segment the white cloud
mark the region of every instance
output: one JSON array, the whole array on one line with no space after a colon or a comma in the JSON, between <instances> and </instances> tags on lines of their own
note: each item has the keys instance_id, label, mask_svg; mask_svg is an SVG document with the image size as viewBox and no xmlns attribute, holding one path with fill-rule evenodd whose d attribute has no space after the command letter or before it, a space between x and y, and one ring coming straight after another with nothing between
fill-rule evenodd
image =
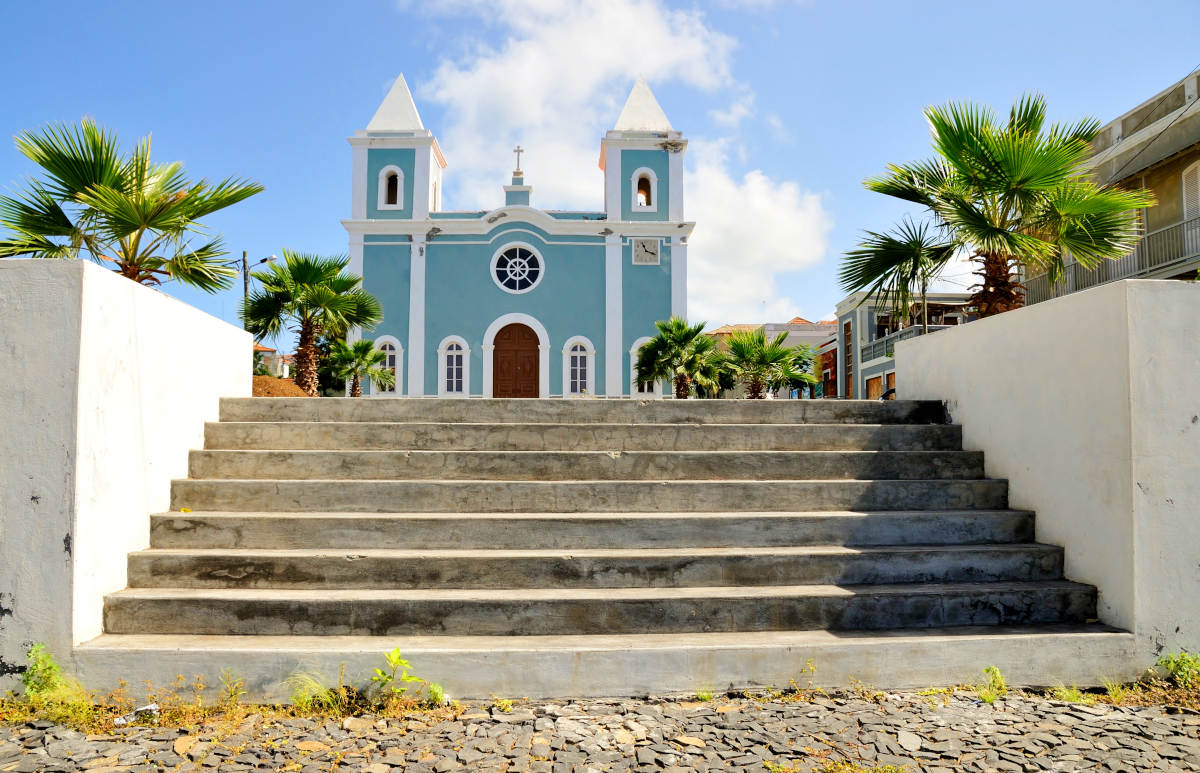
<instances>
[{"instance_id":1,"label":"white cloud","mask_svg":"<svg viewBox=\"0 0 1200 773\"><path fill-rule=\"evenodd\" d=\"M512 147L518 143L528 150L521 161L537 207L603 209L603 177L597 166L600 138L613 124L636 75L644 76L661 97L668 83L698 90L725 108L709 112L718 133L732 133L753 110L754 91L733 79L730 60L737 41L710 25L702 12L668 9L656 0L452 0L438 4L436 13L464 14L500 33L503 42L493 47L469 38L463 52L441 62L430 82L417 87L419 98L442 104L446 117L436 132L451 165L447 172L447 206L466 208L496 207L513 164ZM721 137L708 141L693 139L687 154L686 215L698 223L689 251L689 316L710 321L790 319L799 305L779 294L775 275L811 266L822 257L829 220L818 197L758 170L740 174L731 171L728 154L741 155L741 144ZM695 139L704 127L676 126Z\"/></svg>"},{"instance_id":2,"label":"white cloud","mask_svg":"<svg viewBox=\"0 0 1200 773\"><path fill-rule=\"evenodd\" d=\"M799 313L798 303L779 294L777 274L809 268L823 257L831 221L818 195L804 191L795 182L775 180L761 170L752 170L736 180L727 167L724 150L729 141L693 144L694 156L690 171L687 207L698 223L689 246L689 317L715 323L785 321Z\"/></svg>"},{"instance_id":3,"label":"white cloud","mask_svg":"<svg viewBox=\"0 0 1200 773\"><path fill-rule=\"evenodd\" d=\"M714 123L731 130L736 130L744 120L754 114L754 105L755 97L753 92L745 91L740 95L727 107L721 110L715 110L709 111L709 117Z\"/></svg>"}]
</instances>

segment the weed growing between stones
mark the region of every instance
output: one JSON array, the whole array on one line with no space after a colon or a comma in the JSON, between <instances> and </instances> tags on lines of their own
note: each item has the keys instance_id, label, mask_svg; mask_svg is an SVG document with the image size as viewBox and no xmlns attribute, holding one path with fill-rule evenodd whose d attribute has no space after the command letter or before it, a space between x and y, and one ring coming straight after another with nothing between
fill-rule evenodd
<instances>
[{"instance_id":1,"label":"weed growing between stones","mask_svg":"<svg viewBox=\"0 0 1200 773\"><path fill-rule=\"evenodd\" d=\"M696 691L696 699L701 702L711 702L714 698L713 692L704 690Z\"/></svg>"},{"instance_id":2,"label":"weed growing between stones","mask_svg":"<svg viewBox=\"0 0 1200 773\"><path fill-rule=\"evenodd\" d=\"M368 713L387 718L398 718L414 714L430 714L452 718L462 711L456 704L448 705L442 687L408 673L409 664L395 650L385 655L386 669L376 669L376 677L362 688L347 683L344 664L336 686L326 683L318 673L296 672L286 682L293 704L243 704L247 691L244 680L228 668L220 676L221 688L213 697L200 674L189 680L182 674L166 686L145 682L145 700L139 704L132 699L125 682L109 694L93 693L63 674L59 665L41 643L29 649L20 695L8 693L0 698L0 724L14 724L42 720L88 733L106 732L123 725L193 728L203 725L236 726L252 715L267 719L312 718L342 719Z\"/></svg>"},{"instance_id":3,"label":"weed growing between stones","mask_svg":"<svg viewBox=\"0 0 1200 773\"><path fill-rule=\"evenodd\" d=\"M985 703L991 704L1007 695L1008 689L1006 681L999 669L994 666L984 667L985 680L982 684L976 685L974 689L978 698Z\"/></svg>"},{"instance_id":4,"label":"weed growing between stones","mask_svg":"<svg viewBox=\"0 0 1200 773\"><path fill-rule=\"evenodd\" d=\"M907 768L893 765L873 766L864 766L851 762L826 760L813 767L810 762L785 765L769 761L764 761L765 770L769 773L800 773L804 771L811 771L811 773L907 773Z\"/></svg>"},{"instance_id":5,"label":"weed growing between stones","mask_svg":"<svg viewBox=\"0 0 1200 773\"><path fill-rule=\"evenodd\" d=\"M1063 684L1059 684L1048 691L1049 697L1055 700L1071 703L1093 704L1096 700L1096 696L1092 695L1081 690L1076 686L1067 687Z\"/></svg>"},{"instance_id":6,"label":"weed growing between stones","mask_svg":"<svg viewBox=\"0 0 1200 773\"><path fill-rule=\"evenodd\" d=\"M1200 655L1182 651L1178 653L1165 655L1158 659L1157 666L1164 671L1169 679L1178 686L1185 689L1200 688Z\"/></svg>"}]
</instances>

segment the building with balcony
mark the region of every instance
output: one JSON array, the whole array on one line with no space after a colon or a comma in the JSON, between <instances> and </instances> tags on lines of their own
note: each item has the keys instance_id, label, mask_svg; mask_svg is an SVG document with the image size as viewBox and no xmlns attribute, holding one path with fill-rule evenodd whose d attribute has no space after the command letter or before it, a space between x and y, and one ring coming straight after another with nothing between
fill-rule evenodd
<instances>
[{"instance_id":1,"label":"building with balcony","mask_svg":"<svg viewBox=\"0 0 1200 773\"><path fill-rule=\"evenodd\" d=\"M1103 127L1093 141L1094 154L1089 165L1099 183L1150 189L1156 196L1158 203L1137 213L1145 232L1134 251L1117 261L1105 261L1095 269L1088 269L1068 258L1064 277L1053 285L1044 273L1025 278L1027 305L1111 281L1130 278L1194 279L1200 269L1200 98L1200 73L1193 73Z\"/></svg>"},{"instance_id":2,"label":"building with balcony","mask_svg":"<svg viewBox=\"0 0 1200 773\"><path fill-rule=\"evenodd\" d=\"M831 397L878 399L885 391L896 387L894 352L895 342L922 334L920 303L913 303L907 315L894 313L893 309L875 304L865 290L843 298L836 306L837 326L834 339L818 349L818 361L822 367L823 396ZM975 312L969 305L969 293L927 293L928 311L928 328L930 332L965 323L976 318Z\"/></svg>"}]
</instances>

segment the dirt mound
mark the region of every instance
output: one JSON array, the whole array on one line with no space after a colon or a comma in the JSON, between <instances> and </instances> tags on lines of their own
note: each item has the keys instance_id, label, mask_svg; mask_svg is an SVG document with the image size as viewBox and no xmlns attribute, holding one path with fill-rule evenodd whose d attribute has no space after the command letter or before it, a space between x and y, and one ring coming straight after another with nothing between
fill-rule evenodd
<instances>
[{"instance_id":1,"label":"dirt mound","mask_svg":"<svg viewBox=\"0 0 1200 773\"><path fill-rule=\"evenodd\" d=\"M253 396L258 397L308 397L306 393L291 380L259 375L254 375L253 380Z\"/></svg>"}]
</instances>

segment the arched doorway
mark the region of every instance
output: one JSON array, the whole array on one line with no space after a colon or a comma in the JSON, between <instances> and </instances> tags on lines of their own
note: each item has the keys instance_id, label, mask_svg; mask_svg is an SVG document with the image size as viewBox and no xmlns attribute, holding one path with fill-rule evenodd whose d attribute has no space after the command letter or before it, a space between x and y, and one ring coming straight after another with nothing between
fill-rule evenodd
<instances>
[{"instance_id":1,"label":"arched doorway","mask_svg":"<svg viewBox=\"0 0 1200 773\"><path fill-rule=\"evenodd\" d=\"M512 323L498 330L494 340L492 379L492 396L499 398L535 398L539 396L539 336L528 326L520 323Z\"/></svg>"}]
</instances>

